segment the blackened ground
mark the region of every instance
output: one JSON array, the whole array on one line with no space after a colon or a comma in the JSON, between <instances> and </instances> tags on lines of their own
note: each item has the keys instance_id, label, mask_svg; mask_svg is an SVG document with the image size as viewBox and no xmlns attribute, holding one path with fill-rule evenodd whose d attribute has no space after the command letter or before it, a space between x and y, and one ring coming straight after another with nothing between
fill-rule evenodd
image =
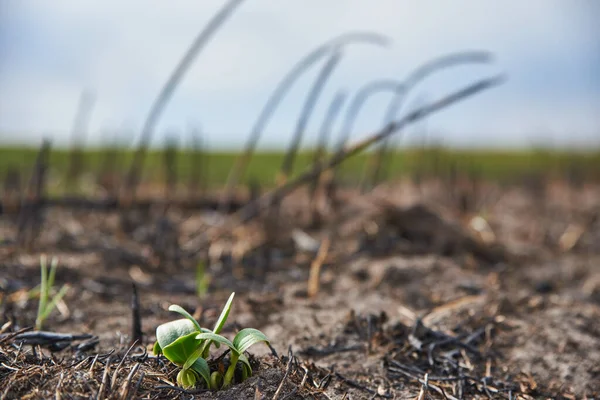
<instances>
[{"instance_id":1,"label":"blackened ground","mask_svg":"<svg viewBox=\"0 0 600 400\"><path fill-rule=\"evenodd\" d=\"M319 229L308 230L302 216L306 202L301 193L286 200L283 209L287 218L259 220L213 241L207 270L212 279L208 296L201 300L195 294L195 269L198 259L192 256L195 233L218 223L220 216L172 210L166 216L129 213L125 219L117 212L80 212L55 209L47 210L41 236L28 251L6 241L0 248L0 312L5 334L34 324L38 301L27 293L39 283L39 256L43 253L60 257L56 285L69 284L71 288L63 303L45 323L44 330L66 333L88 333L98 338L97 344L78 351L70 348L54 353L18 344L18 337L0 339L0 398L48 398L60 394L65 398L126 398L190 398L188 394L168 386L175 382L176 368L165 361L142 355L153 343L156 326L178 316L167 311L169 304L177 303L196 315L203 326L212 326L231 291L237 291L232 311L223 333L230 338L239 327L260 328L270 339L280 358L275 358L267 346L257 345L248 351L256 356L256 375L224 392L197 393L199 398L273 398L280 385L279 398L416 398L422 390L432 398L529 398L592 397L600 395L600 224L589 216L599 208L597 186L567 196L565 186L549 193L544 205L525 189L509 189L482 213L495 236L495 244L486 244L466 229L467 216L459 215L431 194L427 205L410 206L417 198L413 186L403 185L351 201ZM295 248L292 229L303 229L319 242L328 235L332 244L321 271L317 297L307 298L307 280L315 252ZM144 343L127 353L132 326L131 310L132 282L137 283ZM561 237L571 226L586 226L576 245L566 251L560 250ZM5 215L0 222L0 238L16 237L16 222Z\"/></svg>"}]
</instances>

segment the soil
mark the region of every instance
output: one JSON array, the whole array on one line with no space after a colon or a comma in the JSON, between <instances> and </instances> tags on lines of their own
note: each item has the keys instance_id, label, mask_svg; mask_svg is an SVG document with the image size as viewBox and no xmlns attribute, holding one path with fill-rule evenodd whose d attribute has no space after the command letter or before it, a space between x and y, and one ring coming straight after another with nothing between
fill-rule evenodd
<instances>
[{"instance_id":1,"label":"soil","mask_svg":"<svg viewBox=\"0 0 600 400\"><path fill-rule=\"evenodd\" d=\"M19 223L15 215L3 214L0 220L0 316L3 327L0 339L0 398L149 398L265 399L476 398L598 398L600 392L600 225L596 214L600 208L600 185L572 188L560 182L549 186L543 196L526 187L506 187L476 211L489 227L487 236L468 228L474 213L460 211L437 182L417 187L405 181L362 195L349 192L337 199L336 207L320 202L321 219L310 220L304 191L286 198L277 216L273 213L231 230L225 223L231 218L210 212L177 209L140 211L45 209L38 237L28 246L16 241ZM203 326L212 326L231 291L236 291L232 311L222 334L231 338L242 327L258 328L270 338L272 348L258 344L248 350L254 367L254 376L223 391L184 391L174 386L178 369L163 357L154 357L151 352L157 325L178 317L166 308L177 303L192 313ZM31 345L15 332L35 324L38 300L29 293L40 282L39 261L41 254L59 257L55 286L70 285L68 293L44 323L44 331L69 334L90 334L86 339L62 341L63 346ZM137 290L143 341L133 345L132 282ZM199 298L196 293L196 266L201 259L211 280L207 296ZM311 298L308 286L310 269L322 260L318 292ZM560 235L579 226L583 227L571 245ZM209 237L210 249L204 250L199 243Z\"/></svg>"}]
</instances>

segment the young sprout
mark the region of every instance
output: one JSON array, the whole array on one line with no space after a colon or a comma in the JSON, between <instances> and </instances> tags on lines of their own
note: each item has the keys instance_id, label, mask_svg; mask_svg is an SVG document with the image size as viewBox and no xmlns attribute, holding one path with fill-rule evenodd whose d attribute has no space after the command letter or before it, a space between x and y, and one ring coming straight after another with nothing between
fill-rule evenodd
<instances>
[{"instance_id":1,"label":"young sprout","mask_svg":"<svg viewBox=\"0 0 600 400\"><path fill-rule=\"evenodd\" d=\"M157 339L153 351L155 355L164 354L166 358L182 368L177 375L177 382L181 387L188 388L194 387L199 377L202 377L208 388L213 389L229 387L233 381L235 369L238 361L242 361L242 381L252 373L250 364L244 353L253 344L261 342L269 342L263 333L255 329L249 328L243 329L237 334L232 342L219 334L228 318L235 293L232 292L215 325L213 330L202 328L196 320L184 309L177 305L171 305L168 310L182 314L185 318L169 322L158 326L156 334ZM207 362L210 355L210 348L213 343L218 349L222 343L231 349L230 365L224 377L217 371L211 372Z\"/></svg>"},{"instance_id":2,"label":"young sprout","mask_svg":"<svg viewBox=\"0 0 600 400\"><path fill-rule=\"evenodd\" d=\"M228 346L231 351L230 364L224 376L222 387L225 388L231 385L233 379L236 366L238 361L242 361L242 380L244 380L253 373L248 358L243 354L248 348L257 343L262 342L269 343L268 339L263 333L256 329L250 328L246 328L239 331L232 342L223 336L212 333L204 333L198 334L196 338L202 340L211 340Z\"/></svg>"},{"instance_id":3,"label":"young sprout","mask_svg":"<svg viewBox=\"0 0 600 400\"><path fill-rule=\"evenodd\" d=\"M208 330L203 330L195 319L184 309L177 305L170 305L169 310L182 314L186 318L173 321L160 325L157 329L156 334L157 340L154 346L153 351L155 355L164 354L167 359L179 366L184 367L177 375L177 382L181 387L188 388L195 386L198 377L202 377L209 386L210 380L210 371L205 359L197 357L189 364L185 364L203 342L194 337L199 333L204 331L211 332Z\"/></svg>"},{"instance_id":4,"label":"young sprout","mask_svg":"<svg viewBox=\"0 0 600 400\"><path fill-rule=\"evenodd\" d=\"M58 260L55 256L51 259L50 271L48 273L47 258L44 254L40 258L41 280L39 291L39 296L38 310L36 320L36 330L41 330L45 320L67 292L69 288L66 284L62 286L60 290L55 294L49 302L50 297L50 293L53 287L58 264Z\"/></svg>"},{"instance_id":5,"label":"young sprout","mask_svg":"<svg viewBox=\"0 0 600 400\"><path fill-rule=\"evenodd\" d=\"M208 287L210 282L210 277L207 273L205 263L204 261L200 260L197 265L196 270L196 293L199 299L203 299L206 295L208 291Z\"/></svg>"}]
</instances>

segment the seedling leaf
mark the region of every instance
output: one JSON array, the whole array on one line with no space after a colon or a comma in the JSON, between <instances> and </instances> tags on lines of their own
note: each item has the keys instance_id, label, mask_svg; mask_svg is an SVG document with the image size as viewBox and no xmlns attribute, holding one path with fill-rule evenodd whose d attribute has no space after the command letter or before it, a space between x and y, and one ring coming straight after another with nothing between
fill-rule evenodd
<instances>
[{"instance_id":1,"label":"seedling leaf","mask_svg":"<svg viewBox=\"0 0 600 400\"><path fill-rule=\"evenodd\" d=\"M204 350L204 346L200 347L197 347L192 354L188 357L183 366L184 369L189 369L195 363L197 359L202 358L202 354ZM199 341L200 344L204 341Z\"/></svg>"},{"instance_id":2,"label":"seedling leaf","mask_svg":"<svg viewBox=\"0 0 600 400\"><path fill-rule=\"evenodd\" d=\"M182 336L170 344L162 348L163 353L167 359L176 364L180 366L183 366L189 358L195 351L198 347L200 343L195 337L196 333L197 332L193 332L187 335Z\"/></svg>"},{"instance_id":3,"label":"seedling leaf","mask_svg":"<svg viewBox=\"0 0 600 400\"><path fill-rule=\"evenodd\" d=\"M185 389L189 389L194 387L197 379L197 374L194 370L183 369L178 372L177 377L177 384Z\"/></svg>"},{"instance_id":4,"label":"seedling leaf","mask_svg":"<svg viewBox=\"0 0 600 400\"><path fill-rule=\"evenodd\" d=\"M269 344L269 339L260 331L256 329L252 328L247 328L240 330L233 340L233 344L239 353L244 353L248 348L257 343L264 342Z\"/></svg>"},{"instance_id":5,"label":"seedling leaf","mask_svg":"<svg viewBox=\"0 0 600 400\"><path fill-rule=\"evenodd\" d=\"M162 349L158 341L157 340L154 344L153 349L153 353L155 356L159 356L157 355L162 354Z\"/></svg>"},{"instance_id":6,"label":"seedling leaf","mask_svg":"<svg viewBox=\"0 0 600 400\"><path fill-rule=\"evenodd\" d=\"M211 376L210 369L206 360L202 358L197 358L191 367L192 370L196 372L205 380L207 387L210 387L211 383Z\"/></svg>"},{"instance_id":7,"label":"seedling leaf","mask_svg":"<svg viewBox=\"0 0 600 400\"><path fill-rule=\"evenodd\" d=\"M223 382L223 378L222 374L218 371L214 371L211 375L210 383L210 387L211 389L215 389L219 388L222 384Z\"/></svg>"},{"instance_id":8,"label":"seedling leaf","mask_svg":"<svg viewBox=\"0 0 600 400\"><path fill-rule=\"evenodd\" d=\"M244 381L247 377L252 375L252 369L249 361L247 357L242 353L241 352L238 361L242 361L243 375L243 379Z\"/></svg>"},{"instance_id":9,"label":"seedling leaf","mask_svg":"<svg viewBox=\"0 0 600 400\"><path fill-rule=\"evenodd\" d=\"M214 334L219 334L223 327L227 319L231 309L233 299L235 295L235 292L232 292L217 321L213 330Z\"/></svg>"},{"instance_id":10,"label":"seedling leaf","mask_svg":"<svg viewBox=\"0 0 600 400\"><path fill-rule=\"evenodd\" d=\"M199 332L195 329L195 325L187 319L179 319L161 325L157 328L156 332L157 342L162 350L163 349L174 342L181 337L194 333Z\"/></svg>"},{"instance_id":11,"label":"seedling leaf","mask_svg":"<svg viewBox=\"0 0 600 400\"><path fill-rule=\"evenodd\" d=\"M197 321L193 318L191 314L190 314L184 309L181 306L174 304L168 307L169 311L176 312L180 314L185 317L195 325L197 331L201 331L201 329L202 329Z\"/></svg>"},{"instance_id":12,"label":"seedling leaf","mask_svg":"<svg viewBox=\"0 0 600 400\"><path fill-rule=\"evenodd\" d=\"M239 354L238 350L232 342L223 336L213 333L201 333L196 336L197 341L198 340L209 340L226 345L230 348L233 353Z\"/></svg>"}]
</instances>

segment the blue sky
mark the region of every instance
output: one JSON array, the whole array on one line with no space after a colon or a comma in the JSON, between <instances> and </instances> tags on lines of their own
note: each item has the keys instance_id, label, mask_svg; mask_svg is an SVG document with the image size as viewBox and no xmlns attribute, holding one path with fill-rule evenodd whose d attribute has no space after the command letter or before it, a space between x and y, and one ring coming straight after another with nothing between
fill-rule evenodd
<instances>
[{"instance_id":1,"label":"blue sky","mask_svg":"<svg viewBox=\"0 0 600 400\"><path fill-rule=\"evenodd\" d=\"M428 137L450 145L520 147L542 144L552 146L600 145L600 54L598 50L600 2L593 0L503 0L403 1L325 0L247 0L240 6L198 58L182 82L159 122L153 144L161 145L165 131L180 131L184 142L189 126L201 127L211 148L241 148L257 115L273 89L293 64L321 42L352 30L371 31L390 37L391 45L387 48L356 44L346 48L340 65L324 90L308 128L304 144L314 143L325 110L337 90L344 89L351 95L365 83L379 79L404 79L415 67L437 56L463 50L486 50L495 54L493 65L466 66L439 73L414 88L406 102L410 103L420 99L435 99L478 78L501 72L508 74L507 83L427 119ZM52 137L57 144L69 144L71 126L82 91L93 91L96 100L89 124L88 143L97 144L120 135L121 143L134 144L144 119L157 93L199 30L224 2L218 1L105 0L5 0L0 8L0 142L39 144L44 135ZM261 140L260 147L281 147L289 140L307 92L320 66L314 67L298 81L269 124ZM352 137L357 139L379 127L390 95L374 95L362 111ZM418 143L420 128L408 129L404 143Z\"/></svg>"}]
</instances>

